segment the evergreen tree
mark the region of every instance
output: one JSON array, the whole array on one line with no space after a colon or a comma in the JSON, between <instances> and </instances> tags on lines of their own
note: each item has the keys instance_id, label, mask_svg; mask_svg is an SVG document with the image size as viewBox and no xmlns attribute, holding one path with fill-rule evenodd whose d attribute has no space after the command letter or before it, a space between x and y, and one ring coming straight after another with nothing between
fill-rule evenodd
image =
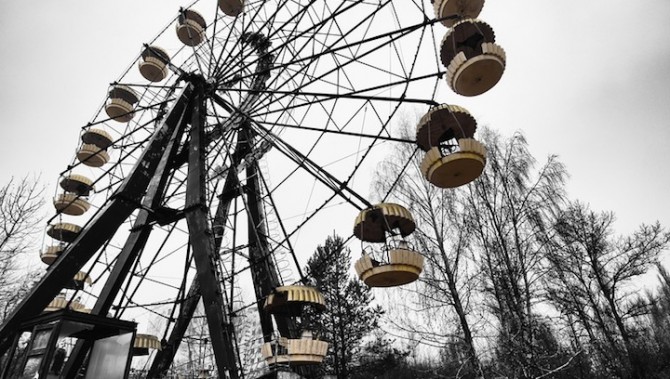
<instances>
[{"instance_id":1,"label":"evergreen tree","mask_svg":"<svg viewBox=\"0 0 670 379\"><path fill-rule=\"evenodd\" d=\"M325 374L335 375L338 379L350 378L354 369L358 365L364 344L363 338L378 327L378 321L382 313L381 308L371 306L373 296L370 288L357 279L350 276L351 258L351 251L344 246L344 240L340 237L335 235L327 238L323 246L318 246L314 254L307 263L307 273L315 287L323 294L328 310L318 314L308 314L304 317L305 327L320 332L321 337L329 342L329 350L325 362L322 367Z\"/></svg>"},{"instance_id":2,"label":"evergreen tree","mask_svg":"<svg viewBox=\"0 0 670 379\"><path fill-rule=\"evenodd\" d=\"M375 333L374 338L365 345L356 372L352 373L352 379L362 379L375 378L379 379L407 377L416 377L408 375L407 368L406 359L409 354L408 350L395 347L395 340L387 338L383 332Z\"/></svg>"}]
</instances>

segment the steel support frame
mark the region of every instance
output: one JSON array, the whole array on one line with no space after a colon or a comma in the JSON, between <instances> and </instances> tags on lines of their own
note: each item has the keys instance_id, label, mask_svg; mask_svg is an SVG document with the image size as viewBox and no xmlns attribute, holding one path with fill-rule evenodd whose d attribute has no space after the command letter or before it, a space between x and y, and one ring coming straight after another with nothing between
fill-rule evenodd
<instances>
[{"instance_id":1,"label":"steel support frame","mask_svg":"<svg viewBox=\"0 0 670 379\"><path fill-rule=\"evenodd\" d=\"M249 212L249 234L250 264L257 297L257 302L264 340L268 342L272 339L274 330L271 316L263 311L264 300L277 287L281 285L276 268L269 254L269 247L265 225L265 218L260 195L260 184L258 160L246 161L246 206ZM218 252L220 248L225 224L230 208L231 203L238 194L236 190L241 187L236 168L242 161L243 157L251 157L252 147L253 135L251 130L242 125L238 136L238 140L229 168L215 216L213 228L214 232L214 251ZM192 282L186 299L180 308L179 315L162 351L158 352L148 373L148 378L159 378L166 374L171 364L201 298L201 281L196 277ZM276 315L275 319L280 335L293 338L297 337L298 332L294 320Z\"/></svg>"},{"instance_id":2,"label":"steel support frame","mask_svg":"<svg viewBox=\"0 0 670 379\"><path fill-rule=\"evenodd\" d=\"M208 95L219 105L231 113L229 120L225 125L236 127L240 130L229 168L215 216L213 228L214 240L214 253L218 254L220 249L226 221L231 203L238 194L236 190L241 188L239 181L237 167L248 154L254 150L249 142L253 139L253 134L245 134L244 130L250 133L247 123L247 117L244 113L234 109L224 102L214 92ZM201 298L201 282L198 275L192 282L185 300L181 305L177 319L163 350L157 353L148 374L148 378L158 378L167 373L194 313ZM264 298L280 284L274 265L267 253L269 249L265 231L262 231L263 241L255 246L256 252L256 259L250 262L252 267L259 266L255 271L254 282L264 338L271 338L273 331L271 319L262 310ZM247 162L247 185L250 177L256 178L252 186L256 194L254 198L248 199L247 204L253 204L254 209L251 213L260 215L262 211L259 194L260 186L256 173L258 169L257 160L261 157L256 157L253 161ZM295 329L290 319L276 318L280 335L289 336L291 330ZM206 137L198 136L204 140L201 144L203 150L206 149L208 141L221 137L223 126L213 129ZM258 89L264 88L264 78L260 74L268 68L259 65L254 83L251 87ZM253 92L244 100L243 104L252 104L257 99L259 92ZM179 153L181 160L185 160L188 153L190 160L190 152L185 150ZM257 225L261 225L265 222L259 223L260 217L256 217L255 221L248 221ZM257 280L261 278L273 278L269 281ZM255 241L255 234L249 239ZM258 290L259 285L263 286L262 290ZM260 56L266 52L259 52ZM229 196L233 192L236 196Z\"/></svg>"},{"instance_id":3,"label":"steel support frame","mask_svg":"<svg viewBox=\"0 0 670 379\"><path fill-rule=\"evenodd\" d=\"M169 174L184 162L177 158L179 143L189 113L191 117L190 143L187 150L189 167L185 213L198 274L194 280L169 339L163 357L159 354L154 361L149 377L158 377L169 368L200 298L204 300L212 344L220 375L226 371L234 379L239 378L232 328L218 282L216 267L221 240L219 233L213 235L207 220L205 151L209 140L204 133L204 83L196 81L188 84L153 135L138 161L106 205L68 247L24 300L15 309L0 328L0 353L4 353L13 340L14 330L23 319L39 314L66 284L115 233L118 228L136 209L141 208L130 236L126 242L92 312L96 314L107 314L133 263L145 245L151 231L151 224L158 209ZM265 298L281 283L269 252L256 160L246 163L246 193L249 218L250 263L254 280L265 341L272 339L273 329L271 317L262 310ZM241 186L235 168L252 149L253 131L247 124L238 137L238 145L224 188L224 194ZM293 320L289 318L275 317L281 336L293 337L297 334ZM90 346L78 345L72 356L77 359L68 362L69 374L76 372L75 367L81 365ZM233 197L220 202L217 214L224 225Z\"/></svg>"},{"instance_id":4,"label":"steel support frame","mask_svg":"<svg viewBox=\"0 0 670 379\"><path fill-rule=\"evenodd\" d=\"M113 268L90 314L101 315L107 315L121 287L126 280L133 265L144 248L153 229L152 222L155 218L155 213L159 211L167 183L172 171L179 167L174 167L175 158L187 121L186 112L183 112L176 126L161 158L155 173L149 185L131 232L116 260ZM79 341L75 346L68 360L64 371L68 379L75 377L77 369L81 366L88 351L92 345L89 341Z\"/></svg>"},{"instance_id":5,"label":"steel support frame","mask_svg":"<svg viewBox=\"0 0 670 379\"><path fill-rule=\"evenodd\" d=\"M199 278L195 277L192 282L184 301L180 306L179 313L165 345L161 351L157 352L151 367L148 373L148 378L159 378L165 376L172 363L190 322L201 298ZM213 223L214 245L214 252L218 252L220 249L231 204L235 197L230 195L235 192L239 185L237 174L235 167L240 163L241 157L238 146L233 154L229 168L219 200Z\"/></svg>"},{"instance_id":6,"label":"steel support frame","mask_svg":"<svg viewBox=\"0 0 670 379\"><path fill-rule=\"evenodd\" d=\"M245 188L248 225L249 262L256 293L259 314L264 341L269 343L273 338L272 316L263 310L265 299L281 284L275 264L270 254L264 210L260 193L261 186L260 181L258 163L257 159L246 166L246 183ZM281 336L292 338L297 337L297 331L294 322L289 318L276 316L275 321L279 332ZM255 134L246 122L240 131L240 138L245 147L245 153L251 153Z\"/></svg>"},{"instance_id":7,"label":"steel support frame","mask_svg":"<svg viewBox=\"0 0 670 379\"><path fill-rule=\"evenodd\" d=\"M120 225L138 208L176 126L186 110L193 87L189 84L179 96L173 107L151 138L140 157L120 186L110 198L109 202L102 208L54 263L50 267L47 272L22 302L18 304L0 328L0 355L4 354L19 324L24 320L39 314L70 280L115 233Z\"/></svg>"},{"instance_id":8,"label":"steel support frame","mask_svg":"<svg viewBox=\"0 0 670 379\"><path fill-rule=\"evenodd\" d=\"M204 83L196 83L196 89L191 110L191 123L189 149L189 159L187 181L185 215L189 233L189 238L196 267L200 290L203 301L212 346L218 371L219 377L225 377L226 372L231 379L239 379L239 374L237 363L237 357L233 339L233 325L226 312L226 308L220 288L217 272L218 252L214 249L215 245L214 237L208 218L206 178L206 149L204 100Z\"/></svg>"}]
</instances>

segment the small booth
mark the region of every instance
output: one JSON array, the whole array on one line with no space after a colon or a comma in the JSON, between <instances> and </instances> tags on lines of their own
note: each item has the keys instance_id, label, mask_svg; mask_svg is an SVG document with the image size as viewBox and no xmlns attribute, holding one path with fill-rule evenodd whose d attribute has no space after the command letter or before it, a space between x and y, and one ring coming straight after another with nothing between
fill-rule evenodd
<instances>
[{"instance_id":1,"label":"small booth","mask_svg":"<svg viewBox=\"0 0 670 379\"><path fill-rule=\"evenodd\" d=\"M77 342L82 340L92 343L87 366L79 370L79 377L90 379L98 378L113 379L127 379L137 323L74 311L67 309L57 311L44 313L22 323L5 360L0 379L23 378L55 379L64 377L64 370L73 348Z\"/></svg>"}]
</instances>

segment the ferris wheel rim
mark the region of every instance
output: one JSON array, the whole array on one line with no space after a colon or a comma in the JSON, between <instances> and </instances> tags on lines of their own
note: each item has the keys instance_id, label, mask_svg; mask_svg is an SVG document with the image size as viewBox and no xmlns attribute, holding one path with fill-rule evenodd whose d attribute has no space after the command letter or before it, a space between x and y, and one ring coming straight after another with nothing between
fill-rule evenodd
<instances>
[{"instance_id":1,"label":"ferris wheel rim","mask_svg":"<svg viewBox=\"0 0 670 379\"><path fill-rule=\"evenodd\" d=\"M315 207L310 215L305 216L305 223L300 223L292 231L281 225L285 239L274 241L276 249L268 252L268 256L274 255L279 247L286 248L285 244L290 243L290 237L296 233L313 217L332 201L333 197L340 196L359 210L371 207L373 203L352 188L348 188L351 181L360 169L372 150L379 146L378 141L396 143L416 143L411 138L393 137L389 126L402 105L414 103L433 107L438 104L434 99L436 94L432 92L430 98L421 99L406 96L407 90L421 80L436 82L445 72L436 66L436 72L424 75L415 74L414 68L417 62L418 53L407 61L409 67L405 67L403 75L389 75L394 81L361 88L351 85L352 79L346 78L345 93L334 93L309 91L309 86L335 72L345 75L354 70L353 66L368 68L372 72L386 74L382 70L363 60L381 50L388 51L398 62L405 63L400 57L395 41L402 40L413 33L424 33L440 21L424 20L399 29L340 45L325 46L324 50L312 55L296 59L297 68L292 68L290 60L272 69L283 70L273 77L262 79L271 85L281 78L285 81L278 83L280 89L294 81L296 88L290 87L285 90L271 88L266 90L254 86L265 73L259 66L260 55L276 52L276 60L288 43L270 50L262 45L262 38L257 42L258 46L252 48L258 57L248 61L249 66L241 67L238 71L243 74L245 70L255 69L259 71L244 75L232 71L224 72L225 65L214 63L215 67L197 68L208 63L218 62L218 57L214 56L215 36L207 34L202 43L202 50L197 50L192 46L194 52L190 67L197 71L195 75L186 68L166 61L165 57L166 53L154 58L151 64L160 69L161 62L172 72L171 78L145 84L124 80L125 74L114 83L112 89L118 91L122 88L128 88L137 93L138 107L124 113L115 113L109 117L104 117L104 104L93 121L86 126L85 131L95 127L114 129L108 125L118 122L117 118L127 119L128 125L122 126L121 136L112 141L109 147L124 152L119 153L119 157L105 173L112 177L107 186L94 179L91 187L95 186L95 193L100 194L109 193L123 182L129 163L146 145L143 135L152 134L151 129L163 119L170 104L175 102L178 97L176 93L195 80L201 81L212 90L207 99L214 111L206 116L216 121L209 131L214 136L219 135L218 139L221 143L214 142L211 152L217 149L222 154L228 156L223 160L232 162L231 157L234 153L232 146L239 131L233 127L225 128L225 122L237 116L250 122L248 127L263 140L270 144L271 148L282 153L294 162L297 170L305 170L306 163L312 159L312 155L324 138L331 134L353 138L366 138L372 141L363 143L363 149L355 153L362 155L349 174L343 177L329 173L322 163L309 164L310 168L306 171L333 192L333 196L324 201L322 206ZM362 103L369 107L371 113L385 114L376 103L392 103L388 116L378 117L373 124L380 127L377 134L348 131L346 123L341 126L334 122L332 128L319 128L315 126L305 125L288 116L284 123L278 121L289 112L281 107L292 109L307 108L307 112L316 112L323 115L349 101ZM291 126L319 134L313 145L302 150L289 148L293 145L281 138L280 133ZM301 70L307 70L311 68L312 63L305 64L306 69L300 65L304 62L318 62L321 57L331 57L335 62L321 75L301 73ZM292 173L281 180L279 185L269 185L263 182L264 199L276 215L280 213L273 203L273 193L291 178ZM345 14L356 10L355 6L364 3L360 2L342 2L333 12L341 11ZM244 100L236 102L228 100L238 95L229 95L236 90L230 88L230 83L246 83L248 88L239 89L239 93L247 93L236 98ZM116 310L116 315L123 315L124 310L142 306L133 302L131 296L124 305L120 305ZM354 53L347 55L339 52L355 51L358 47L378 42L368 50L363 50L362 54ZM104 265L114 264L114 259L105 256L101 251L96 258ZM390 96L379 95L388 88L400 88L400 95ZM257 111L273 102L283 104L277 110ZM144 267L137 270L142 280L146 280L151 267ZM186 287L180 287L178 294L174 299L175 304L186 295ZM216 30L216 23L223 19L217 15L213 24L208 24L206 30ZM249 25L255 25L251 15L240 31L248 31ZM386 0L380 8L389 7L397 13L391 0ZM184 270L189 270L191 257L187 253ZM289 250L299 271L298 261L290 244ZM202 51L204 55L209 47L211 56L200 57L196 52ZM296 26L292 33L295 41L300 41ZM225 108L222 104L226 104L232 110L227 116L223 115ZM352 115L358 117L364 107L351 111ZM213 208L215 194L213 192L209 201L209 208ZM171 194L175 199L184 195L176 190ZM235 34L233 27L229 27L227 39ZM72 168L68 168L62 175L72 175ZM223 179L219 178L213 188L218 188ZM166 241L173 232L166 229ZM345 35L356 28L338 32ZM325 87L335 83L323 80ZM162 227L158 221L153 225L158 228ZM288 6L289 1L283 1L279 3ZM166 219L178 216L167 214ZM175 230L174 233L183 233L183 230ZM234 20L244 19L244 14ZM310 1L306 8L317 1ZM268 18L259 25L267 24ZM157 37L147 46L152 46ZM342 192L346 192L348 196L341 196ZM266 39L273 35L268 32ZM241 44L238 39L234 46ZM260 173L261 181L266 180ZM296 53L300 50L294 50L289 53ZM136 67L137 61L130 65ZM286 73L287 77L282 77L282 73ZM149 304L154 307L160 304ZM310 45L304 43L303 48ZM150 78L158 78L152 74ZM219 83L227 83L220 87ZM186 181L182 178L174 180ZM232 277L237 274L233 270ZM306 11L301 17L306 17ZM221 116L215 113L221 111ZM213 133L218 128L222 130ZM138 60L143 58L141 53ZM198 75L197 70L203 71ZM100 205L99 210L105 208ZM305 279L301 273L301 280ZM324 28L327 24L322 22Z\"/></svg>"}]
</instances>

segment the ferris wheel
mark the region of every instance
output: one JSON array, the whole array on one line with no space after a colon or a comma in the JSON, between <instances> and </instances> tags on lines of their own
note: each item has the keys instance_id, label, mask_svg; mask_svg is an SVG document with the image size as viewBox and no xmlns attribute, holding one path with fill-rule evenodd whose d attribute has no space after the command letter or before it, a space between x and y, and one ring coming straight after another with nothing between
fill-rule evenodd
<instances>
[{"instance_id":1,"label":"ferris wheel","mask_svg":"<svg viewBox=\"0 0 670 379\"><path fill-rule=\"evenodd\" d=\"M354 221L353 235L365 246L355 268L361 279L371 287L399 286L418 279L424 258L404 240L417 228L410 211L402 205L368 198L369 177L380 158L400 144L411 144L423 158L421 170L426 180L441 188L453 188L477 179L486 163L486 148L474 139L476 120L465 108L438 101L447 93L474 97L492 88L502 76L506 56L489 25L477 19L484 0L289 1L199 0L177 11L174 20L151 41L138 41L138 55L126 71L109 86L104 104L81 130L76 155L59 176L59 190L54 199L56 215L50 219L41 259L50 269L0 329L3 352L22 344L19 332L33 328L50 314L74 314L80 324L88 314L92 323L127 319L139 325L132 339L133 355L151 354L145 368L147 377L162 377L171 369L201 300L213 365L219 377L239 378L249 374L241 357L240 315L252 309L262 342L256 354L270 367L296 367L321 363L329 347L316 330L303 330L299 319L305 306L320 310L328 307L317 289L308 286L296 252L299 240L318 229L320 238L332 231L333 218L345 216ZM78 329L80 340L69 345L56 375L71 378L92 362L97 343ZM55 347L34 352L35 338L26 343L17 369L44 375L51 372L59 341L71 335L51 337ZM393 128L401 114L416 109L424 112L414 138L400 137Z\"/></svg>"}]
</instances>

